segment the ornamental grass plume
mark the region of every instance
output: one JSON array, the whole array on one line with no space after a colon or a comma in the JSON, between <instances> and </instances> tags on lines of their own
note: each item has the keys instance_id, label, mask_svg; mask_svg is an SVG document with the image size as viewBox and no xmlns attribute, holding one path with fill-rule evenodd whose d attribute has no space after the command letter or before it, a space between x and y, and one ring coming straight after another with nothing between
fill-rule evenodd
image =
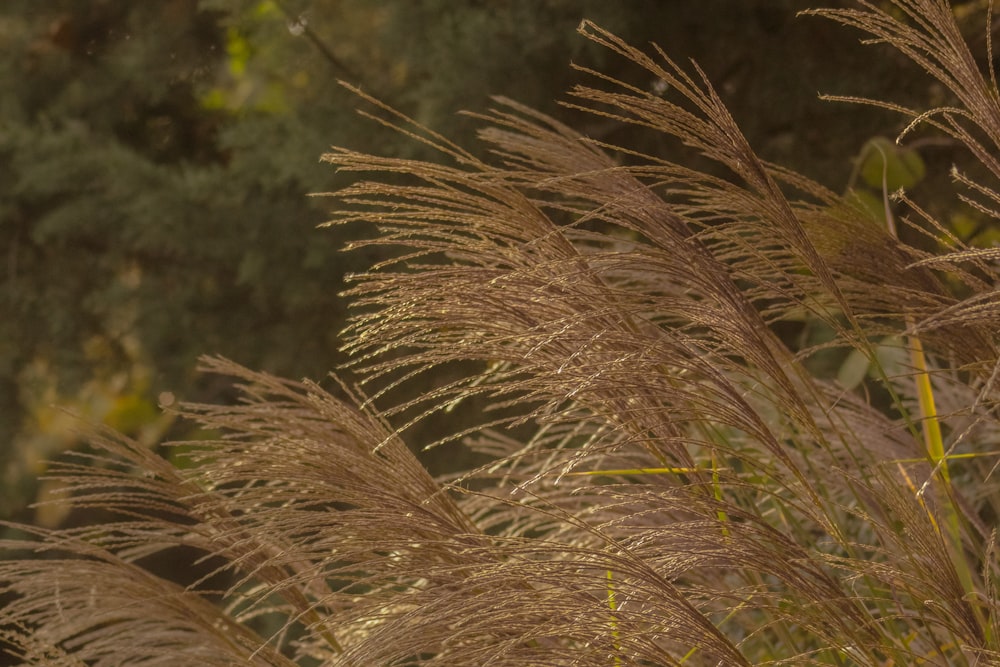
<instances>
[{"instance_id":1,"label":"ornamental grass plume","mask_svg":"<svg viewBox=\"0 0 1000 667\"><path fill-rule=\"evenodd\" d=\"M392 159L335 148L324 160L359 179L335 194L334 222L366 224L386 260L353 279L355 314L343 337L359 387L342 382L336 396L312 382L293 382L206 357L203 370L235 378L243 399L235 405L183 405L176 411L221 437L167 445L184 450L181 468L113 431L94 433L94 453L52 465L75 507L102 509L108 521L58 531L18 525L25 538L2 543L11 557L0 562L3 638L24 664L41 665L638 665L1000 665L996 538L999 387L1000 249L973 246L902 193L884 191L881 217L860 202L758 157L698 66L681 67L657 47L651 56L586 21L580 33L665 83L656 94L591 71L596 85L575 88L571 107L678 139L715 164L704 171L623 146L607 145L507 99L479 117L492 156L486 162L375 100L373 117L441 151L442 163ZM954 172L960 199L995 225L1000 203L1000 96L992 69L980 71L945 0L898 0L812 12L855 27L899 49L951 92L951 105L923 111L880 102L937 132L967 148L980 176ZM457 441L479 454L482 465L441 478L431 477L411 449ZM408 441L422 419L480 408L479 422L431 443ZM207 566L208 574L186 587L165 580L144 566L153 556L175 553ZM852 382L823 372L813 359L832 350L864 371ZM808 327L829 332L822 344L778 333Z\"/></svg>"}]
</instances>

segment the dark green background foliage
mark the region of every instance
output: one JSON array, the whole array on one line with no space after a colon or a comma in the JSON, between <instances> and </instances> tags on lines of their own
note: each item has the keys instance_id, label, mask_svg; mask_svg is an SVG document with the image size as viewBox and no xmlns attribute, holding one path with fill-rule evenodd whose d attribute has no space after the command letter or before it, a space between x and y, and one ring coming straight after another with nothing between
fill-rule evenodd
<instances>
[{"instance_id":1,"label":"dark green background foliage","mask_svg":"<svg viewBox=\"0 0 1000 667\"><path fill-rule=\"evenodd\" d=\"M713 80L759 152L841 191L847 183L851 156L870 136L898 129L898 119L876 112L822 103L815 92L867 94L903 101L916 92L891 51L863 50L826 21L794 18L798 3L789 0L488 2L329 0L268 2L257 0L61 0L7 0L0 5L0 81L0 430L5 472L0 513L9 514L32 490L24 480L25 464L68 445L49 406L62 404L136 434L156 420L155 397L166 389L188 399L214 399L220 390L191 372L198 354L217 353L283 376L320 378L340 361L337 335L344 317L342 276L371 257L337 254L352 228L313 229L326 218L325 202L306 193L331 190L343 181L317 158L331 144L393 156L418 156L419 147L357 115L361 100L336 84L347 80L466 145L474 124L456 111L486 108L491 94L502 94L562 117L573 113L556 105L576 79L570 60L648 88L654 85L574 34L584 16L638 44L655 41L676 57L693 56ZM621 143L630 130L589 117L575 121L593 136ZM681 150L677 145L650 145L649 153ZM856 70L858 82L842 78Z\"/></svg>"}]
</instances>

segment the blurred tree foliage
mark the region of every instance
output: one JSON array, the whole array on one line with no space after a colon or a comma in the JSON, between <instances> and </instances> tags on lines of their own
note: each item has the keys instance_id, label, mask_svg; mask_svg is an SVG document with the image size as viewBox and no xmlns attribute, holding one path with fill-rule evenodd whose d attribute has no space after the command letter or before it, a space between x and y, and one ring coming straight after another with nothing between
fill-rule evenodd
<instances>
[{"instance_id":1,"label":"blurred tree foliage","mask_svg":"<svg viewBox=\"0 0 1000 667\"><path fill-rule=\"evenodd\" d=\"M871 84L830 78L853 68L879 84L878 97L905 101L912 80L900 76L895 55L845 49L828 22L794 19L803 4L792 0L709 0L705 2L572 0L158 0L5 0L0 7L0 75L5 93L0 99L0 435L3 471L0 514L8 514L34 493L24 472L38 472L40 460L74 443L58 405L151 439L170 425L153 406L162 391L188 399L209 399L219 390L191 374L196 356L215 352L277 375L320 377L339 362L337 334L345 313L337 296L352 262L369 262L362 254L337 254L350 229L314 230L325 219L324 202L305 195L335 187L339 177L317 161L331 143L394 156L421 150L358 115L359 99L335 83L344 78L450 137L465 140L473 125L454 112L487 107L491 94L503 94L555 115L573 113L554 104L576 79L570 61L628 79L574 32L584 16L637 44L654 40L677 58L692 55L715 83L761 153L842 190L852 166L845 159L896 117L821 103L816 91L865 94ZM633 131L589 119L584 126L594 137L623 141L617 134ZM657 81L634 80L636 85L656 92ZM674 146L651 146L647 151L679 150Z\"/></svg>"}]
</instances>

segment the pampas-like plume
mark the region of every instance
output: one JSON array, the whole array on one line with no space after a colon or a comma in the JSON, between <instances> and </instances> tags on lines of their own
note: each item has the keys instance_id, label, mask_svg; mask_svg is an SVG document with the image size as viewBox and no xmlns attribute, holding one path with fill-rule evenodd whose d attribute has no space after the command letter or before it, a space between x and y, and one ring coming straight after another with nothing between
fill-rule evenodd
<instances>
[{"instance_id":1,"label":"pampas-like plume","mask_svg":"<svg viewBox=\"0 0 1000 667\"><path fill-rule=\"evenodd\" d=\"M591 72L602 86L576 88L574 107L677 137L719 166L708 174L636 150L601 144L507 99L480 117L494 158L485 162L373 100L381 121L439 149L454 165L382 158L338 148L324 158L342 171L375 175L336 193L336 223L362 222L378 231L368 243L392 250L392 258L353 279L357 310L344 341L368 398L345 385L340 399L313 384L283 380L218 359L205 359L204 370L236 378L243 394L236 406L185 405L178 411L221 437L184 443L181 469L113 432L96 434L93 455L51 467L77 507L100 509L114 517L92 526L51 531L21 526L24 538L1 543L12 557L0 563L3 638L28 665L260 664L279 665L807 665L1000 664L993 521L1000 511L990 479L998 437L997 267L993 250L966 247L917 207L911 224L940 239L943 255L907 246L860 208L808 179L758 159L701 70L686 71L660 51L652 57L586 22L580 32L668 84L670 100ZM987 141L1000 136L997 86L977 70L943 0L895 0L892 13L873 6L824 13L893 44L954 90L956 107L910 115L951 134L998 177ZM414 425L428 416L489 405L477 427L441 436L477 450L488 462L442 480L431 477L411 452ZM816 348L796 348L773 331L778 322L809 322L830 328L835 346L862 355L873 379L862 394L815 373L808 361ZM146 567L153 556L187 557L207 573L186 587L164 581ZM892 348L918 341L926 369L897 361ZM921 432L932 422L947 439L947 457L928 450ZM913 376L937 398L934 415L917 398ZM994 190L961 177L980 198L997 199Z\"/></svg>"}]
</instances>

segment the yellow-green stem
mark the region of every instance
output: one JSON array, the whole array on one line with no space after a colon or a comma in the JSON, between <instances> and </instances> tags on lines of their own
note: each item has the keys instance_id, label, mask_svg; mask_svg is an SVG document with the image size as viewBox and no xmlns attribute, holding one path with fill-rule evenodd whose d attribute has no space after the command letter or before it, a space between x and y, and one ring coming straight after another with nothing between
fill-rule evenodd
<instances>
[{"instance_id":1,"label":"yellow-green stem","mask_svg":"<svg viewBox=\"0 0 1000 667\"><path fill-rule=\"evenodd\" d=\"M712 481L714 494L715 498L721 505L723 500L723 492L720 482L719 469L717 463L717 458L714 449L711 454L712 474ZM722 533L725 537L729 537L730 533L727 526L728 520L728 514L720 508L717 512L717 517L722 525Z\"/></svg>"},{"instance_id":2,"label":"yellow-green stem","mask_svg":"<svg viewBox=\"0 0 1000 667\"><path fill-rule=\"evenodd\" d=\"M617 607L613 577L613 573L610 569L606 571L607 579L607 594L608 604L610 611L610 619L611 633L614 644L614 652L615 652L613 664L617 667L622 664L621 657L621 651L619 641L619 637L617 611Z\"/></svg>"},{"instance_id":3,"label":"yellow-green stem","mask_svg":"<svg viewBox=\"0 0 1000 667\"><path fill-rule=\"evenodd\" d=\"M927 454L942 482L943 490L941 497L947 533L947 541L952 552L952 559L963 589L967 595L975 593L973 577L964 553L959 516L953 501L950 475L927 362L921 340L915 335L908 340L921 418L921 428ZM898 240L898 232L889 201L887 189L887 170L888 162L883 152L883 201L886 224L892 237ZM913 330L915 322L912 317L906 316L905 321L908 330Z\"/></svg>"}]
</instances>

